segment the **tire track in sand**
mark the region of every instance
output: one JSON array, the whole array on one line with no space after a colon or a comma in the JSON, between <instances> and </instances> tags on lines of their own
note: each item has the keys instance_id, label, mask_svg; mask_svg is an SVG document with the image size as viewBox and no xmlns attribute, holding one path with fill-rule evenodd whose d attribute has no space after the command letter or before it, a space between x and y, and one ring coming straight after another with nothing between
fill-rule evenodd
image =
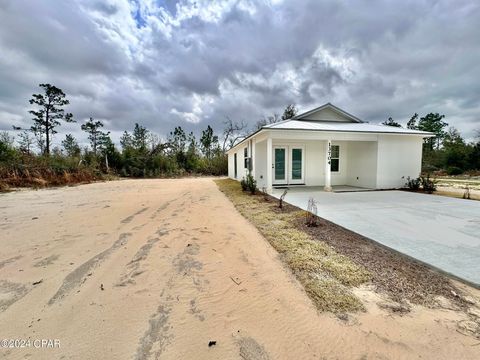
<instances>
[{"instance_id":1,"label":"tire track in sand","mask_svg":"<svg viewBox=\"0 0 480 360\"><path fill-rule=\"evenodd\" d=\"M107 249L96 255L78 267L67 275L60 287L53 297L49 300L48 305L51 305L64 297L75 288L84 283L92 269L98 266L116 250L127 243L129 238L133 234L129 233L122 233L116 241Z\"/></svg>"}]
</instances>

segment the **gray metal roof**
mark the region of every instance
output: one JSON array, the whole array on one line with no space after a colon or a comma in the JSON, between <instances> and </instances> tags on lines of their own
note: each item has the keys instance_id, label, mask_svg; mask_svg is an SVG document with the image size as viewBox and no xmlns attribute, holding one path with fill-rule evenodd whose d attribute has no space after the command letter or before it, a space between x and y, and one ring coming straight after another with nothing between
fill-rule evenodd
<instances>
[{"instance_id":1,"label":"gray metal roof","mask_svg":"<svg viewBox=\"0 0 480 360\"><path fill-rule=\"evenodd\" d=\"M409 135L413 135L425 137L431 137L435 135L430 132L400 128L379 124L373 124L367 123L339 108L330 103L327 103L314 109L298 115L290 119L271 124L265 125L260 129L246 137L226 152L228 152L232 150L247 141L260 132L274 130L292 130L336 132L367 133L388 134ZM304 118L325 108L328 108L344 116L347 121L318 120L304 119Z\"/></svg>"},{"instance_id":2,"label":"gray metal roof","mask_svg":"<svg viewBox=\"0 0 480 360\"><path fill-rule=\"evenodd\" d=\"M263 129L268 130L305 130L337 132L351 132L374 133L397 134L404 134L428 136L434 135L432 133L423 131L407 129L378 124L360 123L329 121L307 120L300 120L291 119L263 126Z\"/></svg>"}]
</instances>

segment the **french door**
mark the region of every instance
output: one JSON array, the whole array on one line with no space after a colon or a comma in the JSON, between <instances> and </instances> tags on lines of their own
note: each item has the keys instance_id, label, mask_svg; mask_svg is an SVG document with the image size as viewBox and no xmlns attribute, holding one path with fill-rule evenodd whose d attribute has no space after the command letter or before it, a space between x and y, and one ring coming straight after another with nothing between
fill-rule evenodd
<instances>
[{"instance_id":1,"label":"french door","mask_svg":"<svg viewBox=\"0 0 480 360\"><path fill-rule=\"evenodd\" d=\"M304 155L304 146L289 146L289 158L290 158L288 175L289 173L289 184L305 184L304 177L304 162L305 164Z\"/></svg>"},{"instance_id":2,"label":"french door","mask_svg":"<svg viewBox=\"0 0 480 360\"><path fill-rule=\"evenodd\" d=\"M303 146L295 146L274 146L273 153L273 185L302 184L306 181L304 179L305 159L305 152Z\"/></svg>"},{"instance_id":3,"label":"french door","mask_svg":"<svg viewBox=\"0 0 480 360\"><path fill-rule=\"evenodd\" d=\"M274 156L273 163L274 161L273 176L273 184L288 184L287 169L287 158L288 154L286 146L274 146Z\"/></svg>"}]
</instances>

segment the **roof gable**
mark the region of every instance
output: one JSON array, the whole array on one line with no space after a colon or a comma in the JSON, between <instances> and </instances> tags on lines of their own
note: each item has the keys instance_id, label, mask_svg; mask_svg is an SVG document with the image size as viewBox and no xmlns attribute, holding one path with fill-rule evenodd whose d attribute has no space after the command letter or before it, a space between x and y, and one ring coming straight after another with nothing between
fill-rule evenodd
<instances>
[{"instance_id":1,"label":"roof gable","mask_svg":"<svg viewBox=\"0 0 480 360\"><path fill-rule=\"evenodd\" d=\"M330 103L328 103L314 109L298 115L293 118L299 120L324 121L335 122L360 123L363 121Z\"/></svg>"}]
</instances>

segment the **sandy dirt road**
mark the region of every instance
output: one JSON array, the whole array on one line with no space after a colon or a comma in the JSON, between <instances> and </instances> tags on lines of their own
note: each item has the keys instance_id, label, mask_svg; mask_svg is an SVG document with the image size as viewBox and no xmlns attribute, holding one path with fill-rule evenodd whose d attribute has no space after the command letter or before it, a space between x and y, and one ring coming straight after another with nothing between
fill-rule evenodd
<instances>
[{"instance_id":1,"label":"sandy dirt road","mask_svg":"<svg viewBox=\"0 0 480 360\"><path fill-rule=\"evenodd\" d=\"M343 321L330 314L318 314L299 284L280 261L277 254L250 223L244 219L209 178L171 180L129 180L37 191L25 191L0 195L0 339L59 339L61 348L0 348L0 356L9 359L358 359L430 359L474 359L480 350L474 339L455 332L454 321L459 321L457 313L445 313L440 322L433 311L423 310L400 318L379 311L365 299L369 311ZM216 345L208 347L209 341L216 341Z\"/></svg>"}]
</instances>

